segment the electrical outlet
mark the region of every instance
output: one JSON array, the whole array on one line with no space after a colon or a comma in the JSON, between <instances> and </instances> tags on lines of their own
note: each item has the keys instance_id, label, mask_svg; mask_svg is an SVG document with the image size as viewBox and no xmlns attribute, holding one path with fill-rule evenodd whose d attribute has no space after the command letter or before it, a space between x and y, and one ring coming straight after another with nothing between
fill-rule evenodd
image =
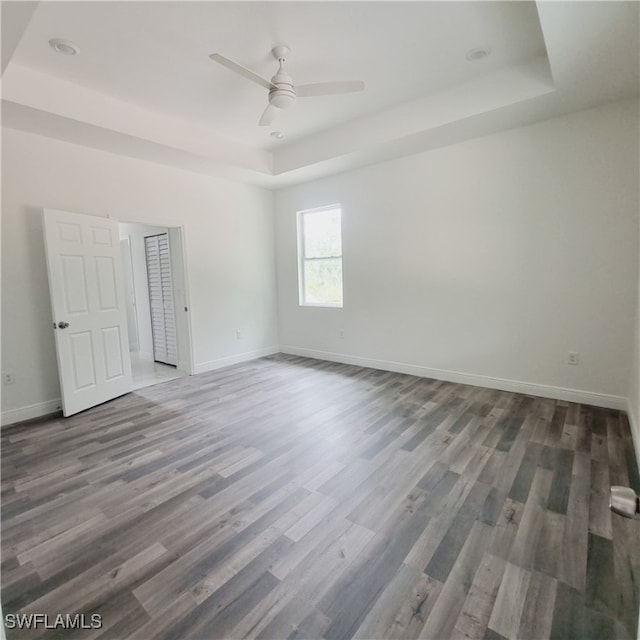
<instances>
[{"instance_id":1,"label":"electrical outlet","mask_svg":"<svg viewBox=\"0 0 640 640\"><path fill-rule=\"evenodd\" d=\"M576 352L568 352L567 364L572 365L578 365L579 359L579 354Z\"/></svg>"},{"instance_id":2,"label":"electrical outlet","mask_svg":"<svg viewBox=\"0 0 640 640\"><path fill-rule=\"evenodd\" d=\"M240 330L236 330L236 338L237 340L241 340L243 336L242 337L242 332Z\"/></svg>"},{"instance_id":3,"label":"electrical outlet","mask_svg":"<svg viewBox=\"0 0 640 640\"><path fill-rule=\"evenodd\" d=\"M4 385L10 385L15 383L15 379L13 371L4 371L6 372L2 372L2 381Z\"/></svg>"},{"instance_id":4,"label":"electrical outlet","mask_svg":"<svg viewBox=\"0 0 640 640\"><path fill-rule=\"evenodd\" d=\"M344 339L345 335L344 329L340 329L339 332L339 337L340 339Z\"/></svg>"}]
</instances>

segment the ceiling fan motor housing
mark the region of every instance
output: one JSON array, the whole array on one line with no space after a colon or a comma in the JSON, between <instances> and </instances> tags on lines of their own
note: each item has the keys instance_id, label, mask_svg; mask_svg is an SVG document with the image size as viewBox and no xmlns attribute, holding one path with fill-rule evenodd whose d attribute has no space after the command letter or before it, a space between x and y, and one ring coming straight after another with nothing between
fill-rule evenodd
<instances>
[{"instance_id":1,"label":"ceiling fan motor housing","mask_svg":"<svg viewBox=\"0 0 640 640\"><path fill-rule=\"evenodd\" d=\"M278 88L269 90L269 102L274 106L281 109L291 107L296 101L296 96L293 84L293 80L281 67L277 73L272 77L271 82Z\"/></svg>"}]
</instances>

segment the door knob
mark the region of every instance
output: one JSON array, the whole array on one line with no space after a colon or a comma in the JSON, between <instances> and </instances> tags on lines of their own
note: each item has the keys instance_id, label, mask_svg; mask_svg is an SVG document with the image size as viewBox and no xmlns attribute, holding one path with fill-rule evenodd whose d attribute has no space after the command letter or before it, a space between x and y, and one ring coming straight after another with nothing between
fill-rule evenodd
<instances>
[{"instance_id":1,"label":"door knob","mask_svg":"<svg viewBox=\"0 0 640 640\"><path fill-rule=\"evenodd\" d=\"M69 323L64 321L60 321L57 326L61 329L66 329L68 326L69 328Z\"/></svg>"}]
</instances>

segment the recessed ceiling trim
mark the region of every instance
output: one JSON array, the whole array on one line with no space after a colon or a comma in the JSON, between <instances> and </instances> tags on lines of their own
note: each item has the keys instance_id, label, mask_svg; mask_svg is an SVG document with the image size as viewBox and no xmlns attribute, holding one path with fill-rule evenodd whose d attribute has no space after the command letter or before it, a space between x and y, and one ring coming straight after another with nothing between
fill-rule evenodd
<instances>
[{"instance_id":1,"label":"recessed ceiling trim","mask_svg":"<svg viewBox=\"0 0 640 640\"><path fill-rule=\"evenodd\" d=\"M55 38L50 40L49 39L49 44L53 50L60 54L70 56L77 55L80 51L78 46L74 43L69 40Z\"/></svg>"},{"instance_id":2,"label":"recessed ceiling trim","mask_svg":"<svg viewBox=\"0 0 640 640\"><path fill-rule=\"evenodd\" d=\"M473 62L482 60L488 57L492 52L491 48L487 47L475 47L468 50L465 55L466 59Z\"/></svg>"}]
</instances>

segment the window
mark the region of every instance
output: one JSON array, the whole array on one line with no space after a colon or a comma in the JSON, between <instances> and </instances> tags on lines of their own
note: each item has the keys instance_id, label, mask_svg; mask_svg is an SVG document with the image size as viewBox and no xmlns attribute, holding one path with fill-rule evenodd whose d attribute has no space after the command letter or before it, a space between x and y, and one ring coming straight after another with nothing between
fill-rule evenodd
<instances>
[{"instance_id":1,"label":"window","mask_svg":"<svg viewBox=\"0 0 640 640\"><path fill-rule=\"evenodd\" d=\"M299 267L300 304L312 306L343 307L341 210L340 204L326 207L298 212L298 243Z\"/></svg>"}]
</instances>

